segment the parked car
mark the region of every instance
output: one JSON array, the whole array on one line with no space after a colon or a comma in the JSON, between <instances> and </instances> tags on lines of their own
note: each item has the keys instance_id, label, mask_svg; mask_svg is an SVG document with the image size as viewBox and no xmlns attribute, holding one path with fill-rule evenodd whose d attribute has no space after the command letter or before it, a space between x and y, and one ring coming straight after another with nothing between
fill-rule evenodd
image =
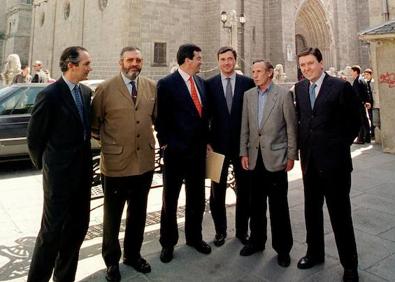
<instances>
[{"instance_id":1,"label":"parked car","mask_svg":"<svg viewBox=\"0 0 395 282\"><path fill-rule=\"evenodd\" d=\"M0 162L14 160L29 159L28 152L26 134L27 136L27 127L36 98L37 94L46 87L49 83L29 83L25 84L16 84L0 89ZM93 89L103 80L88 80L81 82ZM95 151L99 151L99 145L97 141L93 140L92 143L92 147Z\"/></svg>"}]
</instances>

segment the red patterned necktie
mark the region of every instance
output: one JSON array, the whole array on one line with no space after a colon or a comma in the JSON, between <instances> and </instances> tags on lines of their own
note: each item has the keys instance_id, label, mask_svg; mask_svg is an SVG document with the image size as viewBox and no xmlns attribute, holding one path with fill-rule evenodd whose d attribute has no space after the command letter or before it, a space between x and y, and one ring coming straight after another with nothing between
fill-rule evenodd
<instances>
[{"instance_id":1,"label":"red patterned necktie","mask_svg":"<svg viewBox=\"0 0 395 282\"><path fill-rule=\"evenodd\" d=\"M189 79L191 86L191 96L194 104L198 112L200 117L202 116L202 106L199 99L195 84L193 79L191 75Z\"/></svg>"}]
</instances>

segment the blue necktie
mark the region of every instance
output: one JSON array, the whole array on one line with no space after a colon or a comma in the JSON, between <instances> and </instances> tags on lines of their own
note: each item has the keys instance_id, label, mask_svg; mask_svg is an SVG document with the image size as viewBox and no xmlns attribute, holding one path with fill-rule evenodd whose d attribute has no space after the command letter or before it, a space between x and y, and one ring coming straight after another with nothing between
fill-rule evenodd
<instances>
[{"instance_id":1,"label":"blue necktie","mask_svg":"<svg viewBox=\"0 0 395 282\"><path fill-rule=\"evenodd\" d=\"M73 94L74 98L78 111L79 114L82 122L84 124L83 106L82 99L81 100L80 90L77 84L73 89Z\"/></svg>"},{"instance_id":2,"label":"blue necktie","mask_svg":"<svg viewBox=\"0 0 395 282\"><path fill-rule=\"evenodd\" d=\"M86 133L87 125L86 121L84 117L84 111L83 104L81 96L80 89L78 85L76 85L73 89L72 93L74 97L74 98L78 111L83 127L84 133L84 141L86 138Z\"/></svg>"},{"instance_id":3,"label":"blue necktie","mask_svg":"<svg viewBox=\"0 0 395 282\"><path fill-rule=\"evenodd\" d=\"M316 98L315 92L315 88L318 86L314 83L312 84L311 84L309 88L309 92L311 107L313 109Z\"/></svg>"}]
</instances>

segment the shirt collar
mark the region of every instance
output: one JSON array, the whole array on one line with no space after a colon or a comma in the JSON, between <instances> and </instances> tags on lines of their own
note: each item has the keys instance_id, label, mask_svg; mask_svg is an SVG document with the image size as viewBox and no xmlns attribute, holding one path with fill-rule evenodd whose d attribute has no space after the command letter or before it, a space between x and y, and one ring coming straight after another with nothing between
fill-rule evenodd
<instances>
[{"instance_id":1,"label":"shirt collar","mask_svg":"<svg viewBox=\"0 0 395 282\"><path fill-rule=\"evenodd\" d=\"M221 71L221 80L225 81L228 77L229 79L230 77L231 81L235 80L236 76L236 72L234 72L229 76L225 76Z\"/></svg>"},{"instance_id":2,"label":"shirt collar","mask_svg":"<svg viewBox=\"0 0 395 282\"><path fill-rule=\"evenodd\" d=\"M181 75L185 82L186 82L188 81L190 77L193 77L187 73L180 68L178 68L178 71L180 75Z\"/></svg>"},{"instance_id":3,"label":"shirt collar","mask_svg":"<svg viewBox=\"0 0 395 282\"><path fill-rule=\"evenodd\" d=\"M258 94L265 94L269 92L272 87L272 84L274 83L271 82L268 87L264 90L262 90L258 87L257 86Z\"/></svg>"},{"instance_id":4,"label":"shirt collar","mask_svg":"<svg viewBox=\"0 0 395 282\"><path fill-rule=\"evenodd\" d=\"M321 86L325 77L325 72L322 72L321 75L318 80L314 82L310 81L310 85L313 85L311 84L315 83L317 87L315 88L320 89Z\"/></svg>"},{"instance_id":5,"label":"shirt collar","mask_svg":"<svg viewBox=\"0 0 395 282\"><path fill-rule=\"evenodd\" d=\"M64 75L62 73L62 77L65 82L69 88L70 90L70 92L72 92L75 86L79 86L79 84L75 84L71 82L67 79L66 79Z\"/></svg>"},{"instance_id":6,"label":"shirt collar","mask_svg":"<svg viewBox=\"0 0 395 282\"><path fill-rule=\"evenodd\" d=\"M131 80L124 75L125 74L121 72L121 75L123 80L125 84L126 85L130 85L130 82L133 80ZM137 85L137 81L139 76L137 76L134 81L135 81L136 86Z\"/></svg>"}]
</instances>

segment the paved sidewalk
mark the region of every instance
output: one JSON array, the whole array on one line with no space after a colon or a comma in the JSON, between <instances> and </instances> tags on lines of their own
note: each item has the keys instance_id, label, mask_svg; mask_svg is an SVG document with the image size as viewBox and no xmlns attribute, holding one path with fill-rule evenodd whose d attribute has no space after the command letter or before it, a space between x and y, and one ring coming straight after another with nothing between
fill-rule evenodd
<instances>
[{"instance_id":1,"label":"paved sidewalk","mask_svg":"<svg viewBox=\"0 0 395 282\"><path fill-rule=\"evenodd\" d=\"M213 252L209 255L203 255L185 245L183 230L183 215L184 197L180 195L179 223L180 240L175 250L175 259L167 264L160 263L159 256L161 248L158 241L161 200L161 189L152 189L149 198L149 211L142 254L152 266L152 273L145 275L138 273L131 268L121 264L120 268L123 281L303 281L341 281L343 271L340 265L328 216L325 208L325 232L326 252L325 263L308 270L299 270L296 266L298 259L306 253L305 230L303 210L303 189L299 165L289 175L289 201L294 240L294 246L291 253L291 265L287 269L277 266L276 255L271 246L270 227L265 252L246 257L238 256L242 245L234 237L234 193L230 190L227 195L229 228L227 241L224 246L217 248L212 243L214 232L212 220L208 210L205 214L203 228L204 239L210 242ZM359 254L360 281L395 281L395 155L384 154L378 145L352 145L354 166L352 190L351 194L354 224ZM42 201L41 174L25 164L16 171L0 165L0 281L25 281L37 232L40 224ZM77 276L77 281L106 281L104 277L105 266L101 257L102 224L102 207L92 211L89 231L81 250ZM102 200L92 201L92 207L101 204ZM209 188L205 195L209 196Z\"/></svg>"}]
</instances>

